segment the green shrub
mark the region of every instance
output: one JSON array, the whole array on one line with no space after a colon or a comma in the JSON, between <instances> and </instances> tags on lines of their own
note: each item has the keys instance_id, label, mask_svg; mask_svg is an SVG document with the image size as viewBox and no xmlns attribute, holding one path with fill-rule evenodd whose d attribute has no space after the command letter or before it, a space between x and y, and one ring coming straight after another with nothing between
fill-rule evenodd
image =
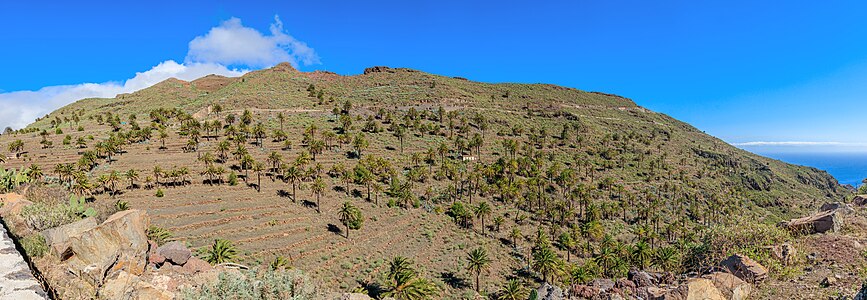
<instances>
[{"instance_id":1,"label":"green shrub","mask_svg":"<svg viewBox=\"0 0 867 300\"><path fill-rule=\"evenodd\" d=\"M237 174L233 171L229 174L228 178L228 182L230 186L236 186L238 183L238 178Z\"/></svg>"},{"instance_id":2,"label":"green shrub","mask_svg":"<svg viewBox=\"0 0 867 300\"><path fill-rule=\"evenodd\" d=\"M164 191L160 188L158 188L155 195L157 197L164 197Z\"/></svg>"},{"instance_id":3,"label":"green shrub","mask_svg":"<svg viewBox=\"0 0 867 300\"><path fill-rule=\"evenodd\" d=\"M305 300L316 298L316 290L310 279L299 270L271 270L261 271L252 269L247 271L235 272L221 272L216 281L204 285L196 289L185 289L181 290L179 299L274 299Z\"/></svg>"},{"instance_id":4,"label":"green shrub","mask_svg":"<svg viewBox=\"0 0 867 300\"><path fill-rule=\"evenodd\" d=\"M28 257L34 258L41 257L46 254L49 250L45 238L39 233L34 233L30 235L25 237L20 241L23 248Z\"/></svg>"},{"instance_id":5,"label":"green shrub","mask_svg":"<svg viewBox=\"0 0 867 300\"><path fill-rule=\"evenodd\" d=\"M24 207L21 212L21 216L30 227L37 231L55 227L62 225L71 223L81 219L82 217L75 208L65 204L56 204L54 205L38 202L31 205Z\"/></svg>"}]
</instances>

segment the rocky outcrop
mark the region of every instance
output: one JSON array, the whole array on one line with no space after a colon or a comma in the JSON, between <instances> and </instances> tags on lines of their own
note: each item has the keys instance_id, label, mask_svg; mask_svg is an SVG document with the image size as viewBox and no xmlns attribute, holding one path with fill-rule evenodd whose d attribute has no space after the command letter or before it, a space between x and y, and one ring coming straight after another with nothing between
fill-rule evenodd
<instances>
[{"instance_id":1,"label":"rocky outcrop","mask_svg":"<svg viewBox=\"0 0 867 300\"><path fill-rule=\"evenodd\" d=\"M753 283L761 281L767 278L768 272L766 268L757 262L748 257L743 255L735 254L721 262L721 266L727 269L730 273L747 282Z\"/></svg>"},{"instance_id":2,"label":"rocky outcrop","mask_svg":"<svg viewBox=\"0 0 867 300\"><path fill-rule=\"evenodd\" d=\"M726 299L735 300L743 300L747 299L752 289L752 285L729 273L723 272L715 272L702 277L709 280L713 283L713 284L722 294Z\"/></svg>"},{"instance_id":3,"label":"rocky outcrop","mask_svg":"<svg viewBox=\"0 0 867 300\"><path fill-rule=\"evenodd\" d=\"M122 271L135 275L143 274L146 263L146 254L148 250L148 244L146 229L149 225L149 220L145 212L138 210L126 210L114 214L98 226L69 239L69 246L61 256L67 269L95 286L100 286L106 277L115 272Z\"/></svg>"},{"instance_id":4,"label":"rocky outcrop","mask_svg":"<svg viewBox=\"0 0 867 300\"><path fill-rule=\"evenodd\" d=\"M849 206L848 204L840 202L827 202L829 203L824 203L820 208L820 212L822 212L833 211L838 210L843 213L846 214L854 213L854 209Z\"/></svg>"},{"instance_id":5,"label":"rocky outcrop","mask_svg":"<svg viewBox=\"0 0 867 300\"><path fill-rule=\"evenodd\" d=\"M55 255L60 256L63 252L69 248L69 244L70 238L81 234L98 226L96 219L91 217L92 218L87 218L68 224L45 230L41 232L45 239L47 244L52 250Z\"/></svg>"},{"instance_id":6,"label":"rocky outcrop","mask_svg":"<svg viewBox=\"0 0 867 300\"><path fill-rule=\"evenodd\" d=\"M24 300L35 299L48 299L47 295L39 283L32 274L30 268L16 248L12 240L7 233L4 227L0 226L0 299L20 299Z\"/></svg>"},{"instance_id":7,"label":"rocky outcrop","mask_svg":"<svg viewBox=\"0 0 867 300\"><path fill-rule=\"evenodd\" d=\"M789 230L798 233L809 234L831 232L835 232L839 231L842 224L842 219L839 215L838 210L822 211L814 215L783 222L779 225Z\"/></svg>"},{"instance_id":8,"label":"rocky outcrop","mask_svg":"<svg viewBox=\"0 0 867 300\"><path fill-rule=\"evenodd\" d=\"M716 288L711 280L700 278L694 278L689 280L684 284L675 289L670 291L663 296L663 299L668 300L678 300L682 299L687 300L697 299L706 300L726 300L725 296Z\"/></svg>"},{"instance_id":9,"label":"rocky outcrop","mask_svg":"<svg viewBox=\"0 0 867 300\"><path fill-rule=\"evenodd\" d=\"M859 206L863 206L867 205L867 195L856 195L853 199L853 204Z\"/></svg>"},{"instance_id":10,"label":"rocky outcrop","mask_svg":"<svg viewBox=\"0 0 867 300\"><path fill-rule=\"evenodd\" d=\"M375 66L373 67L365 68L363 74L386 72L392 73L395 71L391 68L386 66Z\"/></svg>"}]
</instances>

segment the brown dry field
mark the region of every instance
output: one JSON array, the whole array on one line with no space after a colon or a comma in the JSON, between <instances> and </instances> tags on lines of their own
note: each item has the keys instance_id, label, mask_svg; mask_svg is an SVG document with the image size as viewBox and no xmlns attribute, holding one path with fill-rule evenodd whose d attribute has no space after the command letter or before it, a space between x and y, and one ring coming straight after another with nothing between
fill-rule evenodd
<instances>
[{"instance_id":1,"label":"brown dry field","mask_svg":"<svg viewBox=\"0 0 867 300\"><path fill-rule=\"evenodd\" d=\"M499 284L526 265L508 242L508 233L515 224L509 217L499 232L486 231L484 236L478 223L473 230L459 228L448 215L424 208L386 207L388 197L383 192L379 197L379 206L367 200L364 186L350 184L349 190L358 190L361 196L348 195L336 187L343 186L339 179L323 176L328 189L321 199L321 215L312 207L303 205L303 201L316 201L308 187L297 191L298 203L279 194L293 190L291 185L263 173L261 193L240 179L237 186L204 184L203 167L195 152L181 151L187 139L170 130L165 149L159 149L161 142L156 138L144 143L125 146L126 153L114 156L111 164L101 163L91 174L91 180L114 169L122 173L130 169L138 170L140 178L136 184L141 186L145 176L153 176L152 170L155 165L166 169L189 166L192 185L163 188L165 197L155 197L156 189L128 188L129 182L123 179L118 183L119 194L113 199L108 193L95 195L95 206L109 207L119 200L129 202L130 208L147 210L153 223L172 232L177 240L187 242L192 248L207 247L217 238L231 240L241 252L239 261L248 265L268 264L277 256L289 258L291 266L305 271L326 289L344 291L358 287L363 282L378 282L390 259L398 255L412 258L429 278L444 282L445 295L457 295L472 290L472 276L463 265L467 252L479 246L485 246L493 260L490 268L482 273L482 288L494 292ZM52 171L57 163L74 163L84 149L61 145L64 136L93 136L97 139L88 142L89 149L112 129L83 120L85 131L79 133L72 128L63 128L65 134L49 136L55 147L41 150L39 133L0 136L0 143L5 144L16 139L24 140L26 153L1 165L6 168L17 168L34 164L40 165L47 177L53 177ZM300 146L301 134L308 123L315 119L321 131L337 126L328 119L329 114L294 110L282 110L287 116L285 130L293 142L293 149L281 150L281 143L266 139L262 148L247 142L247 148L256 160L264 163L271 151L277 151L285 159L293 159L305 149ZM371 146L363 154L389 158L396 167L411 165L410 154L436 146L443 137L432 140L410 133L405 140L404 156L400 154L398 139L388 132L367 134ZM365 220L362 229L350 231L350 239L345 238L337 213L342 202L349 199L362 210ZM349 144L318 156L316 162L323 164L325 172L339 160L351 168L358 159L348 159ZM281 110L253 110L257 121L269 120L272 128L278 128L275 115ZM214 152L220 139L202 140L198 153ZM493 205L492 217L514 212L505 210L503 205ZM535 231L535 227L525 223L521 229L526 236ZM481 159L493 157L490 147L484 147ZM251 170L247 183L256 183L257 176ZM226 169L238 162L229 155ZM423 195L422 185L417 185L416 194ZM340 228L340 232L329 231L330 226ZM473 198L474 205L482 197ZM489 197L480 200L494 201ZM242 178L244 171L237 171Z\"/></svg>"}]
</instances>

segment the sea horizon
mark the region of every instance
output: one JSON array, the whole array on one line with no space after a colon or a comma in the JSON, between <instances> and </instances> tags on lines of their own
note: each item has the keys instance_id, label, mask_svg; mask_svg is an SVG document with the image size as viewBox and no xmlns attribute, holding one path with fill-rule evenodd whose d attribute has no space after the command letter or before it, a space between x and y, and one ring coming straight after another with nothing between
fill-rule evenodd
<instances>
[{"instance_id":1,"label":"sea horizon","mask_svg":"<svg viewBox=\"0 0 867 300\"><path fill-rule=\"evenodd\" d=\"M812 167L825 171L837 179L840 184L848 184L857 188L867 176L867 152L801 152L765 150L760 151L748 149L744 149L756 154L778 160L788 163Z\"/></svg>"}]
</instances>

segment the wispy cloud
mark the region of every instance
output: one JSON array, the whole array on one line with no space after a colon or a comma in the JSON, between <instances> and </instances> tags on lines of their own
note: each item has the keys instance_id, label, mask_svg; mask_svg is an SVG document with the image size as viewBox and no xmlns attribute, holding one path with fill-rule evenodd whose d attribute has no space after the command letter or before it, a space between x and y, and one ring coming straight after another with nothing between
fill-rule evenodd
<instances>
[{"instance_id":1,"label":"wispy cloud","mask_svg":"<svg viewBox=\"0 0 867 300\"><path fill-rule=\"evenodd\" d=\"M249 70L226 67L230 65L253 68L267 67L286 60L296 66L299 62L306 65L319 63L319 59L314 50L286 33L279 18L275 15L275 20L270 29L270 35L264 35L255 29L243 26L238 18L232 18L211 29L206 35L197 37L191 41L187 56L183 63L167 60L126 80L100 83L85 83L72 85L50 86L33 91L0 91L0 129L7 127L21 128L52 111L78 100L86 98L110 98L122 93L128 93L140 90L170 78L176 78L189 81L211 74L233 77L242 75Z\"/></svg>"}]
</instances>

